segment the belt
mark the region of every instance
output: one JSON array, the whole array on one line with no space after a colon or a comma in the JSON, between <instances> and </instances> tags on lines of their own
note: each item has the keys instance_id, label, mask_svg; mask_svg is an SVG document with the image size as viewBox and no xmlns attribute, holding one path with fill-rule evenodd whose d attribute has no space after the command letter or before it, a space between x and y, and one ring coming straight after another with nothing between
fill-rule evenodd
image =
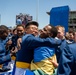
<instances>
[{"instance_id":1,"label":"belt","mask_svg":"<svg viewBox=\"0 0 76 75\"><path fill-rule=\"evenodd\" d=\"M19 68L30 68L30 64L29 63L16 61L16 67Z\"/></svg>"},{"instance_id":2,"label":"belt","mask_svg":"<svg viewBox=\"0 0 76 75\"><path fill-rule=\"evenodd\" d=\"M16 60L16 57L14 56L11 57L12 60Z\"/></svg>"}]
</instances>

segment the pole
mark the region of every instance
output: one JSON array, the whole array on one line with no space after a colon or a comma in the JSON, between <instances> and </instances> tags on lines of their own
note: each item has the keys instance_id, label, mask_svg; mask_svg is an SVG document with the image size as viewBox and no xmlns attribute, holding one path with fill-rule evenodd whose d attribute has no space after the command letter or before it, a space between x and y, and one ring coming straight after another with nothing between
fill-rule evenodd
<instances>
[{"instance_id":1,"label":"pole","mask_svg":"<svg viewBox=\"0 0 76 75\"><path fill-rule=\"evenodd\" d=\"M0 26L1 24L1 13L0 15Z\"/></svg>"},{"instance_id":2,"label":"pole","mask_svg":"<svg viewBox=\"0 0 76 75\"><path fill-rule=\"evenodd\" d=\"M37 4L36 13L36 20L38 23L38 17L39 13L38 15L39 9L39 0L37 0Z\"/></svg>"}]
</instances>

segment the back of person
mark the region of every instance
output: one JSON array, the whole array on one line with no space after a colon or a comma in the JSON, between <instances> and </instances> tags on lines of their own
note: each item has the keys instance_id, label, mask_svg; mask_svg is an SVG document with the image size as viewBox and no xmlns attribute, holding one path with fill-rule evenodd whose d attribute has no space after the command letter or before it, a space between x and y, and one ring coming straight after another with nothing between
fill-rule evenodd
<instances>
[{"instance_id":1,"label":"back of person","mask_svg":"<svg viewBox=\"0 0 76 75\"><path fill-rule=\"evenodd\" d=\"M76 43L71 43L73 44L66 45L66 47L63 51L61 55L61 57L59 63L57 74L58 75L76 75Z\"/></svg>"},{"instance_id":2,"label":"back of person","mask_svg":"<svg viewBox=\"0 0 76 75\"><path fill-rule=\"evenodd\" d=\"M57 62L56 61L55 48L45 47L38 47L40 48L36 48L34 51L34 60L31 65L31 69L34 70L39 71L38 70L44 73L45 74L52 75L54 72L55 67L53 65L51 61ZM33 64L33 62L34 62L34 63ZM35 72L36 71L34 71L34 72ZM40 72L38 72L38 73L39 73Z\"/></svg>"},{"instance_id":3,"label":"back of person","mask_svg":"<svg viewBox=\"0 0 76 75\"><path fill-rule=\"evenodd\" d=\"M60 57L62 53L62 52L64 49L67 43L65 39L63 39L61 45L57 47L55 51L57 59L58 64L59 63Z\"/></svg>"},{"instance_id":4,"label":"back of person","mask_svg":"<svg viewBox=\"0 0 76 75\"><path fill-rule=\"evenodd\" d=\"M76 43L71 44L69 45L70 49L71 52L74 58L72 59L73 61L72 62L71 71L70 75L76 75Z\"/></svg>"}]
</instances>

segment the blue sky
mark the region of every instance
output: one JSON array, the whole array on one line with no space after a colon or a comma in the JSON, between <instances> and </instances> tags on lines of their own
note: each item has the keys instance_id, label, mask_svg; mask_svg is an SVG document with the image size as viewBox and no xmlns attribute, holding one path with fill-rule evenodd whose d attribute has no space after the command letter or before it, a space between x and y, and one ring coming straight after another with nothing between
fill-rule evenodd
<instances>
[{"instance_id":1,"label":"blue sky","mask_svg":"<svg viewBox=\"0 0 76 75\"><path fill-rule=\"evenodd\" d=\"M16 15L18 15L20 13L26 14L24 13L29 14L32 16L33 16L33 21L34 19L36 22L37 13L38 15L39 28L42 28L48 24L49 24L49 17L50 19L49 15L46 14L47 11L49 11L54 7L56 7L68 5L70 8L70 10L74 10L75 12L76 8L76 5L75 7L76 3L76 0L0 0L0 16L1 14L0 19L0 24L3 24L9 26L13 26L11 27L15 26ZM37 11L37 6L38 8L38 14Z\"/></svg>"}]
</instances>

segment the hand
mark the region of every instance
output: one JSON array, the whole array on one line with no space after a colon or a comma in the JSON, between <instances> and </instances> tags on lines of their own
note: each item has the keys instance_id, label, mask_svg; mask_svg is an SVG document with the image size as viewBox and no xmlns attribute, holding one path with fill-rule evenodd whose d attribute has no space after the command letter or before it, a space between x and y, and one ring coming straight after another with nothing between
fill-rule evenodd
<instances>
[{"instance_id":1,"label":"hand","mask_svg":"<svg viewBox=\"0 0 76 75\"><path fill-rule=\"evenodd\" d=\"M9 50L9 46L13 43L12 42L10 39L6 44L5 48L7 49L5 50Z\"/></svg>"},{"instance_id":2,"label":"hand","mask_svg":"<svg viewBox=\"0 0 76 75\"><path fill-rule=\"evenodd\" d=\"M22 38L19 38L17 41L17 49L20 50L21 48Z\"/></svg>"},{"instance_id":3,"label":"hand","mask_svg":"<svg viewBox=\"0 0 76 75\"><path fill-rule=\"evenodd\" d=\"M12 43L12 41L10 39L7 43L7 45L11 45Z\"/></svg>"},{"instance_id":4,"label":"hand","mask_svg":"<svg viewBox=\"0 0 76 75\"><path fill-rule=\"evenodd\" d=\"M10 52L10 56L13 56L12 52L11 54Z\"/></svg>"},{"instance_id":5,"label":"hand","mask_svg":"<svg viewBox=\"0 0 76 75\"><path fill-rule=\"evenodd\" d=\"M18 51L17 47L13 47L11 50L11 53L16 53Z\"/></svg>"},{"instance_id":6,"label":"hand","mask_svg":"<svg viewBox=\"0 0 76 75\"><path fill-rule=\"evenodd\" d=\"M51 61L53 65L56 69L58 67L58 63L54 61L50 60L50 63Z\"/></svg>"}]
</instances>

